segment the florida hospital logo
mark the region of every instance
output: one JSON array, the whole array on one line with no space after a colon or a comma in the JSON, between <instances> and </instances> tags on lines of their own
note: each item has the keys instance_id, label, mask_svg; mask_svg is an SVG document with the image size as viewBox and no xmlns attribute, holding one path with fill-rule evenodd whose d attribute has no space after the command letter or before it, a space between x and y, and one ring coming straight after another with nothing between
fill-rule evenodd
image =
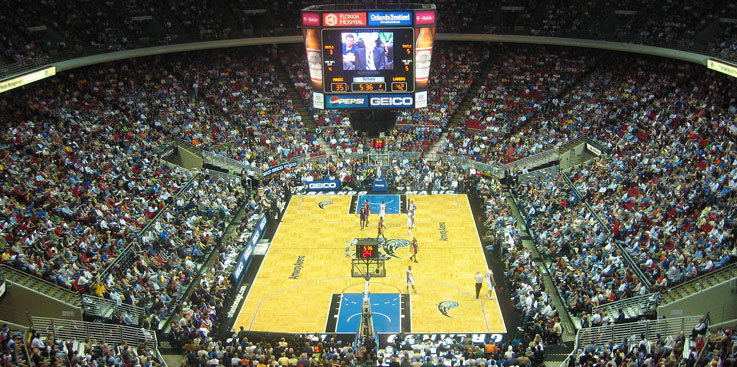
<instances>
[{"instance_id":1,"label":"florida hospital logo","mask_svg":"<svg viewBox=\"0 0 737 367\"><path fill-rule=\"evenodd\" d=\"M319 208L322 209L326 209L324 208L328 205L330 205L334 203L331 201L320 201L318 204Z\"/></svg>"},{"instance_id":2,"label":"florida hospital logo","mask_svg":"<svg viewBox=\"0 0 737 367\"><path fill-rule=\"evenodd\" d=\"M379 242L380 249L382 249L385 256L383 256L385 260L393 258L401 258L396 253L398 248L408 247L410 245L410 241L405 239L388 239L380 244ZM346 258L350 258L354 257L355 251L354 247L358 241L358 237L350 241L345 241L350 244L345 249L345 254Z\"/></svg>"},{"instance_id":3,"label":"florida hospital logo","mask_svg":"<svg viewBox=\"0 0 737 367\"><path fill-rule=\"evenodd\" d=\"M439 303L437 307L438 307L438 309L443 315L447 317L452 318L448 313L450 309L455 308L459 306L459 303L455 301L446 300Z\"/></svg>"},{"instance_id":4,"label":"florida hospital logo","mask_svg":"<svg viewBox=\"0 0 737 367\"><path fill-rule=\"evenodd\" d=\"M325 16L325 24L328 26L335 26L337 23L338 22L337 15L335 14L330 13Z\"/></svg>"}]
</instances>

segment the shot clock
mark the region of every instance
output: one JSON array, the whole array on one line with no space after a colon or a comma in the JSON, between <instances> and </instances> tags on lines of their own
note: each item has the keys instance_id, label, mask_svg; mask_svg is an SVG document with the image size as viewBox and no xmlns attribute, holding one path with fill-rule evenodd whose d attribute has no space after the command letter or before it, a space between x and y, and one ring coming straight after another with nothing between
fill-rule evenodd
<instances>
[{"instance_id":1,"label":"shot clock","mask_svg":"<svg viewBox=\"0 0 737 367\"><path fill-rule=\"evenodd\" d=\"M361 259L374 259L379 257L378 245L374 244L360 244L360 243L356 245L356 258Z\"/></svg>"}]
</instances>

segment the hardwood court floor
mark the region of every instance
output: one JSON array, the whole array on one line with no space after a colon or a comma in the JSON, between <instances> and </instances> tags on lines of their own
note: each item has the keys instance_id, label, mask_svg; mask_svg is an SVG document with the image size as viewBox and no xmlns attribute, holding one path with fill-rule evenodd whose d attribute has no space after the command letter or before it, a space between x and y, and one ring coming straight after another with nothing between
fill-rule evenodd
<instances>
[{"instance_id":1,"label":"hardwood court floor","mask_svg":"<svg viewBox=\"0 0 737 367\"><path fill-rule=\"evenodd\" d=\"M354 249L349 242L355 238L376 237L378 214L371 215L369 227L361 232L358 214L348 214L352 196L294 195L291 200L235 324L234 329L244 326L246 330L298 333L324 333L333 293L363 293L364 279L351 277L351 261ZM416 286L419 293L411 294L411 329L403 332L422 333L505 333L506 329L497 300L489 300L484 296L488 290L485 282L479 299L475 298L474 276L477 271L485 273L487 266L466 195L409 195L407 199L414 201L417 207L415 235L419 243L418 264L409 260L409 247L397 248L396 257L386 261L387 278L374 278L370 284L370 293L405 293L405 277L407 266L412 265ZM406 226L407 214L387 214L387 238L411 239ZM447 311L448 317L440 312L439 304L445 301L457 302L458 306Z\"/></svg>"}]
</instances>

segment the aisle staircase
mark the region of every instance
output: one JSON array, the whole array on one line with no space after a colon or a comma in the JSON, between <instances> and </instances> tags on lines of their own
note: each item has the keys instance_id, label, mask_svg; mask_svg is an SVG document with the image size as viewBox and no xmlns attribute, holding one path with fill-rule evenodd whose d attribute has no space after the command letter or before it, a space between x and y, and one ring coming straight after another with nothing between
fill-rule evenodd
<instances>
[{"instance_id":1,"label":"aisle staircase","mask_svg":"<svg viewBox=\"0 0 737 367\"><path fill-rule=\"evenodd\" d=\"M486 80L493 64L491 55L486 61L469 88L468 89L463 99L458 106L451 117L447 126L447 128L459 127L463 127L463 125L459 125L462 121L468 110L471 106L474 98L478 96L480 88L485 80Z\"/></svg>"},{"instance_id":2,"label":"aisle staircase","mask_svg":"<svg viewBox=\"0 0 737 367\"><path fill-rule=\"evenodd\" d=\"M287 94L291 100L304 125L311 133L317 137L317 141L321 147L321 151L325 152L327 156L336 159L338 158L337 154L333 147L320 136L317 133L317 126L311 112L302 97L296 89L287 69L281 58L277 58L274 63L277 77L280 80L287 90Z\"/></svg>"},{"instance_id":3,"label":"aisle staircase","mask_svg":"<svg viewBox=\"0 0 737 367\"><path fill-rule=\"evenodd\" d=\"M566 342L573 340L576 333L576 329L565 302L557 290L558 289L553 281L551 276L545 263L538 250L529 228L525 227L525 221L521 213L518 208L516 200L508 187L504 184L502 187L511 210L517 221L517 225L521 232L521 238L523 246L531 252L532 258L538 266L544 283L544 288L550 290L550 302L559 312L560 320L564 331L562 337L563 341Z\"/></svg>"}]
</instances>

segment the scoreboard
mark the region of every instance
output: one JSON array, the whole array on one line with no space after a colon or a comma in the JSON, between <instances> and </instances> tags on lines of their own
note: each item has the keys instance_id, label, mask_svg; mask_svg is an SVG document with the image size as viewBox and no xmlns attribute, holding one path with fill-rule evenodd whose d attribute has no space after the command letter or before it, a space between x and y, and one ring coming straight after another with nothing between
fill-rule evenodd
<instances>
[{"instance_id":1,"label":"scoreboard","mask_svg":"<svg viewBox=\"0 0 737 367\"><path fill-rule=\"evenodd\" d=\"M302 26L313 93L312 97L313 107L321 109L341 109L386 108L390 109L423 108L427 106L427 92L436 20L435 6L431 4L419 4L396 10L337 10L336 5L321 5L311 6L302 10Z\"/></svg>"}]
</instances>

